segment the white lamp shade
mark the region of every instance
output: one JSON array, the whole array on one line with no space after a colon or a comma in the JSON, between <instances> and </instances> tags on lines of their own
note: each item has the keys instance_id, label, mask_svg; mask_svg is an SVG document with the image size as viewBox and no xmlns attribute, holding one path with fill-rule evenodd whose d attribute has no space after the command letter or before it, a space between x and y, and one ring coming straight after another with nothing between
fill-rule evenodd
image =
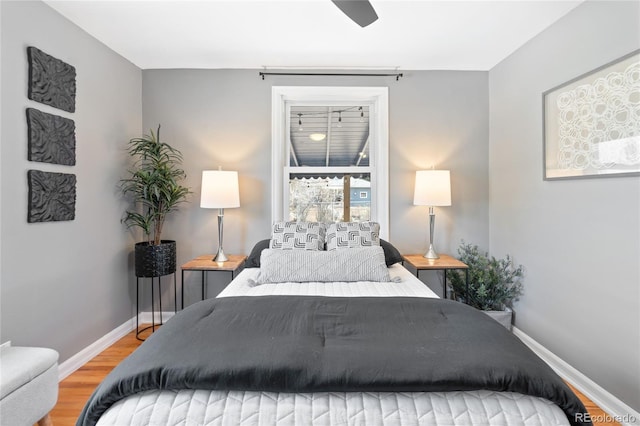
<instances>
[{"instance_id":1,"label":"white lamp shade","mask_svg":"<svg viewBox=\"0 0 640 426\"><path fill-rule=\"evenodd\" d=\"M425 170L416 172L414 199L414 205L437 206L451 206L450 170Z\"/></svg>"},{"instance_id":2,"label":"white lamp shade","mask_svg":"<svg viewBox=\"0 0 640 426\"><path fill-rule=\"evenodd\" d=\"M235 208L240 206L239 198L238 171L209 170L211 171L203 171L202 176L201 199L200 207L204 208Z\"/></svg>"}]
</instances>

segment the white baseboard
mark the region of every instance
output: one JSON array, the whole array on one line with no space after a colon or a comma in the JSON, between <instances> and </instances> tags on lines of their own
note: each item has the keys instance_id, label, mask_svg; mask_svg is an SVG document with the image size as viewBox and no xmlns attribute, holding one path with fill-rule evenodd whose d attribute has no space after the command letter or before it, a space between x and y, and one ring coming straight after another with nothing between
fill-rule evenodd
<instances>
[{"instance_id":1,"label":"white baseboard","mask_svg":"<svg viewBox=\"0 0 640 426\"><path fill-rule=\"evenodd\" d=\"M553 369L557 374L570 383L607 413L615 420L624 425L640 425L640 413L629 406L607 391L578 370L573 367L522 331L513 326L513 333Z\"/></svg>"},{"instance_id":2,"label":"white baseboard","mask_svg":"<svg viewBox=\"0 0 640 426\"><path fill-rule=\"evenodd\" d=\"M59 381L61 381L74 372L100 353L135 329L136 325L136 318L134 317L121 325L82 350L65 361L60 364L58 368L59 374ZM152 317L151 312L141 312L139 318L139 324L151 323ZM165 322L175 314L174 312L163 312L162 315L163 322ZM156 324L159 324L160 320L159 313L155 313Z\"/></svg>"},{"instance_id":3,"label":"white baseboard","mask_svg":"<svg viewBox=\"0 0 640 426\"><path fill-rule=\"evenodd\" d=\"M152 312L141 312L139 319L140 324L151 324L152 320ZM165 322L176 314L172 311L162 311L162 321ZM154 317L155 315L155 323L158 324L160 323L160 316L158 312L155 312ZM132 329L135 328L135 317L133 318L134 326Z\"/></svg>"},{"instance_id":4,"label":"white baseboard","mask_svg":"<svg viewBox=\"0 0 640 426\"><path fill-rule=\"evenodd\" d=\"M68 359L60 364L58 368L59 372L59 381L61 381L81 367L94 357L107 348L126 335L135 328L135 316L121 325Z\"/></svg>"}]
</instances>

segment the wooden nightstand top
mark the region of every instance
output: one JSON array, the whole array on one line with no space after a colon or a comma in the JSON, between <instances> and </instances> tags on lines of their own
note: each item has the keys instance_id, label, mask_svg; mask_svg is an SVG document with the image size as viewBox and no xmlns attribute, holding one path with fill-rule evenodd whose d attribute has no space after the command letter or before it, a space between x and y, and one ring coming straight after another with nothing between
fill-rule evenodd
<instances>
[{"instance_id":1,"label":"wooden nightstand top","mask_svg":"<svg viewBox=\"0 0 640 426\"><path fill-rule=\"evenodd\" d=\"M181 270L196 270L205 271L209 270L214 271L234 271L240 267L243 264L247 257L246 255L227 255L229 260L224 262L213 262L214 254L202 255L187 262L181 266Z\"/></svg>"},{"instance_id":2,"label":"wooden nightstand top","mask_svg":"<svg viewBox=\"0 0 640 426\"><path fill-rule=\"evenodd\" d=\"M468 265L453 257L445 254L439 254L439 259L428 259L420 254L412 254L408 255L403 255L404 260L418 270L432 270L455 269L467 269Z\"/></svg>"}]
</instances>

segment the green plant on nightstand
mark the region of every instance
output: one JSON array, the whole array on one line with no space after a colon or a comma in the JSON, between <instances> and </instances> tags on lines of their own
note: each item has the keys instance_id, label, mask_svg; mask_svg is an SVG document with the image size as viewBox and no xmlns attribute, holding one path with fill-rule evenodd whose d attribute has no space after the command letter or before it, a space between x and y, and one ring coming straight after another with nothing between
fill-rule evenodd
<instances>
[{"instance_id":1,"label":"green plant on nightstand","mask_svg":"<svg viewBox=\"0 0 640 426\"><path fill-rule=\"evenodd\" d=\"M523 286L522 281L524 274L524 269L522 265L516 266L509 255L502 259L498 259L479 249L477 245L468 244L463 241L458 249L458 258L469 267L468 291L469 301L466 300L467 289L464 271L452 270L448 271L450 282L455 294L455 299L463 301L476 308L484 311L494 317L502 317L501 323L510 329L512 318L512 310L513 302L518 300L523 293Z\"/></svg>"}]
</instances>

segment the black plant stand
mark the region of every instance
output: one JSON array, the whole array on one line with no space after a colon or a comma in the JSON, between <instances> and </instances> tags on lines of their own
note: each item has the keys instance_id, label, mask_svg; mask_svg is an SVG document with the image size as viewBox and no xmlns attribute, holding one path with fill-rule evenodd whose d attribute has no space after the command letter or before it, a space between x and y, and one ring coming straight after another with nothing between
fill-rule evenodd
<instances>
[{"instance_id":1,"label":"black plant stand","mask_svg":"<svg viewBox=\"0 0 640 426\"><path fill-rule=\"evenodd\" d=\"M155 332L156 322L155 324L154 284L155 278L158 280L159 310L160 322L157 326L163 325L162 312L161 276L157 276L159 277L136 277L136 338L142 341L146 340L139 337L142 332L151 328L153 333ZM140 278L151 278L151 289L152 325L139 329L139 292ZM174 284L174 313L177 313L177 307L176 272L172 272Z\"/></svg>"},{"instance_id":2,"label":"black plant stand","mask_svg":"<svg viewBox=\"0 0 640 426\"><path fill-rule=\"evenodd\" d=\"M160 244L152 245L147 242L139 243L135 244L135 263L136 285L136 338L141 341L145 340L139 337L140 333L150 328L155 332L156 325L155 321L154 286L155 277L158 281L159 306L160 322L158 326L163 325L162 312L162 301L161 280L162 276L173 275L174 287L174 312L177 313L177 298L176 265L176 246L175 241L166 240L162 240ZM152 324L139 330L139 294L140 278L151 278L151 290Z\"/></svg>"}]
</instances>

